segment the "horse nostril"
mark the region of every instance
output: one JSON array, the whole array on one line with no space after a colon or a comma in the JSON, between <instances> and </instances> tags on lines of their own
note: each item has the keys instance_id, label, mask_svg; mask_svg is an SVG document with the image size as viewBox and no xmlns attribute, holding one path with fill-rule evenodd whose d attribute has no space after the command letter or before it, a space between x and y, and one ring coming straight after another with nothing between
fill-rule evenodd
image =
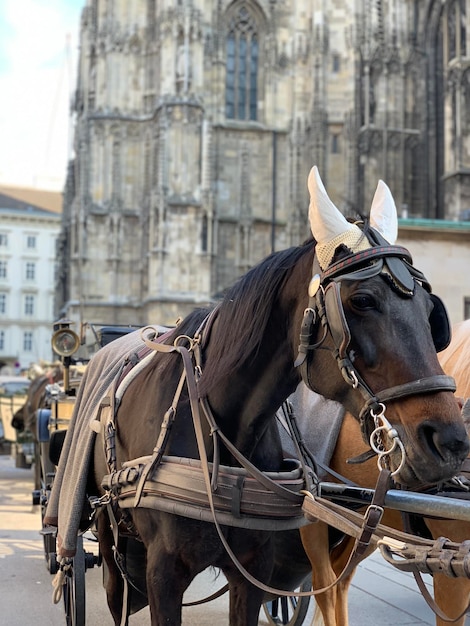
<instances>
[{"instance_id":1,"label":"horse nostril","mask_svg":"<svg viewBox=\"0 0 470 626\"><path fill-rule=\"evenodd\" d=\"M468 455L470 448L470 443L465 428L458 425L445 425L428 421L422 424L418 428L418 435L426 443L432 454L439 457L446 462L452 461L450 457L454 457L454 460L463 461Z\"/></svg>"}]
</instances>

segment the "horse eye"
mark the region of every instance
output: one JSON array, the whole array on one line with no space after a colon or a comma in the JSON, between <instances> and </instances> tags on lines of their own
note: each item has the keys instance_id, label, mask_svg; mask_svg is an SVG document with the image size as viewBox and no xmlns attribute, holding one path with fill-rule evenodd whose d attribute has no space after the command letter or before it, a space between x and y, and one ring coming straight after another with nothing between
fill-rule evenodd
<instances>
[{"instance_id":1,"label":"horse eye","mask_svg":"<svg viewBox=\"0 0 470 626\"><path fill-rule=\"evenodd\" d=\"M365 294L359 294L351 297L350 300L351 304L355 309L359 310L363 310L372 309L376 308L374 299L372 296Z\"/></svg>"}]
</instances>

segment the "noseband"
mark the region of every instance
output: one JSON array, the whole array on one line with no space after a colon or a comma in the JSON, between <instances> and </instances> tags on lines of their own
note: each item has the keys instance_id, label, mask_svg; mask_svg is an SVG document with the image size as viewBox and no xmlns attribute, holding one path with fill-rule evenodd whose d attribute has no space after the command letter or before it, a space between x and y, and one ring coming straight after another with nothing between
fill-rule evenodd
<instances>
[{"instance_id":1,"label":"noseband","mask_svg":"<svg viewBox=\"0 0 470 626\"><path fill-rule=\"evenodd\" d=\"M304 314L300 335L299 352L294 366L299 367L303 382L311 389L308 377L308 353L320 347L329 333L334 346L332 350L344 380L354 389L361 393L365 401L359 415L359 419L364 440L370 440L372 448L379 454L379 468L382 458L398 445L402 451L402 464L404 459L404 449L397 432L385 418L385 402L428 392L455 391L455 379L444 375L436 375L409 382L376 392L372 391L354 365L352 355L349 349L351 337L341 300L341 284L345 281L365 280L381 274L389 280L392 287L406 297L413 297L415 279L419 281L427 291L431 292L430 284L421 272L412 266L412 258L407 249L400 246L382 245L382 240L372 247L349 256L331 265L323 273L315 256L312 277L308 288L309 302ZM444 349L450 341L450 326L444 305L438 297L431 293L436 313L430 319L433 340L438 351ZM380 441L383 433L393 440L392 449L384 450ZM312 344L313 336L320 324L322 328L322 338L317 342ZM381 236L373 230L373 238L377 240ZM401 466L393 474L400 472Z\"/></svg>"}]
</instances>

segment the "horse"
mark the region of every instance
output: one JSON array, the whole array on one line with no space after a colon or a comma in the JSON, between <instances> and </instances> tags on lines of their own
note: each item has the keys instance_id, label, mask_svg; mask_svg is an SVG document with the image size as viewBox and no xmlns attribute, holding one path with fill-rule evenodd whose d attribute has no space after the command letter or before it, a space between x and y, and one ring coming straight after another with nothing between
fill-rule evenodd
<instances>
[{"instance_id":1,"label":"horse","mask_svg":"<svg viewBox=\"0 0 470 626\"><path fill-rule=\"evenodd\" d=\"M218 567L227 578L229 589L229 617L231 626L255 626L273 568L275 531L223 525L219 534L216 523L168 510L147 509L143 490L148 476L158 476L163 452L166 458L202 459L217 465L238 467L242 462L261 472L278 472L283 466L282 446L274 416L281 403L292 394L301 380L318 393L339 401L369 430L371 412L386 404L390 423L396 428L406 454L395 451L389 460L401 483L411 486L430 476L437 482L453 475L469 451L469 443L450 379L443 374L435 352L448 342L448 322L441 303L404 248L394 245L397 231L396 208L389 188L379 180L368 220L349 222L330 200L315 166L308 176L310 237L303 245L272 253L237 281L214 308L195 310L165 337L152 339L137 331L154 352L129 383L117 402L113 391L100 410L111 404L112 419L105 424L115 432L114 443L107 449L115 455L112 465L131 471L143 462L135 504L124 506L124 526L137 535L142 551L138 559L143 572L152 626L181 626L183 594L195 576L210 566ZM127 356L133 333L102 348L90 361L78 393L75 411L66 437L45 520L58 525L59 562L71 557L75 546L63 529L69 509L64 491L67 481L75 480L73 453L77 428L88 393L104 385L106 368ZM126 622L136 591L130 587L125 598L125 582L115 558L113 512L107 506L99 508L96 520L98 540L107 570L106 590L109 609L116 625ZM105 459L103 423L89 416L98 435L92 446L93 461L87 488L103 502L120 496L101 485L103 476L115 476Z\"/></svg>"},{"instance_id":2,"label":"horse","mask_svg":"<svg viewBox=\"0 0 470 626\"><path fill-rule=\"evenodd\" d=\"M34 479L35 489L41 489L41 464L38 445L36 422L36 414L37 410L46 406L46 389L48 385L59 382L63 379L63 371L61 365L57 364L50 367L46 370L39 366L34 369L36 376L32 381L28 389L25 404L14 413L11 423L14 428L19 432L25 431L31 433L35 444L35 460L34 470L35 474Z\"/></svg>"},{"instance_id":3,"label":"horse","mask_svg":"<svg viewBox=\"0 0 470 626\"><path fill-rule=\"evenodd\" d=\"M12 419L12 426L17 430L21 432L24 430L30 431L33 435L35 434L36 414L37 410L45 406L46 394L46 386L62 380L63 376L62 368L60 364L50 368L46 371L40 370L34 378L29 386L25 404L16 411Z\"/></svg>"},{"instance_id":4,"label":"horse","mask_svg":"<svg viewBox=\"0 0 470 626\"><path fill-rule=\"evenodd\" d=\"M312 565L313 588L323 588L331 584L342 571L354 546L355 540L347 536L329 551L326 547L331 530L325 523L319 522L300 529L303 545ZM348 459L358 458L368 449L363 441L357 422L351 414L346 412L332 456L328 466L335 472L363 487L373 488L378 475L376 460L370 459L360 464L349 464ZM439 360L444 371L456 379L456 394L461 398L470 399L470 319L458 324L453 328L451 344L439 354ZM470 600L470 580L466 578L452 578L436 572L433 576L434 600L444 615L454 619L466 609ZM348 590L355 572L352 572L326 593L316 595L317 607L314 623L318 624L321 617L325 626L348 626ZM456 520L444 520L424 518L423 521L430 535L435 539L443 536L459 543L468 539L470 535L470 526L468 522ZM403 530L403 522L400 512L386 508L382 523L393 528ZM310 428L310 416L303 415L300 422L303 428ZM444 626L449 622L436 613L436 626ZM454 622L457 626L464 626L466 619L464 615Z\"/></svg>"}]
</instances>

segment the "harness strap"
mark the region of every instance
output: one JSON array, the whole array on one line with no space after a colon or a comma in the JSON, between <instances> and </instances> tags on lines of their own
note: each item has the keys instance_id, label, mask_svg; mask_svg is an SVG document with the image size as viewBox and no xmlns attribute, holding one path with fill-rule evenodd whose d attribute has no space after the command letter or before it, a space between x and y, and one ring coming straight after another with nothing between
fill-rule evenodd
<instances>
[{"instance_id":1,"label":"harness strap","mask_svg":"<svg viewBox=\"0 0 470 626\"><path fill-rule=\"evenodd\" d=\"M410 263L412 263L412 258L408 250L402 246L392 245L378 245L358 252L332 264L322 273L322 281L344 274L350 274L352 268L358 265L362 265L368 261L386 257L396 257L407 260Z\"/></svg>"},{"instance_id":2,"label":"harness strap","mask_svg":"<svg viewBox=\"0 0 470 626\"><path fill-rule=\"evenodd\" d=\"M134 508L138 506L141 498L144 486L148 477L155 467L159 464L164 453L169 436L176 414L176 409L186 378L186 370L183 369L172 404L165 414L161 425L158 439L150 459L143 470L137 487L134 504Z\"/></svg>"},{"instance_id":3,"label":"harness strap","mask_svg":"<svg viewBox=\"0 0 470 626\"><path fill-rule=\"evenodd\" d=\"M431 610L442 620L448 622L455 622L462 618L467 613L470 608L470 601L466 607L459 615L454 618L450 618L438 605L428 590L420 572L413 569L413 576L421 593ZM401 512L405 532L412 533L409 513L405 512ZM452 577L453 573L449 575Z\"/></svg>"},{"instance_id":4,"label":"harness strap","mask_svg":"<svg viewBox=\"0 0 470 626\"><path fill-rule=\"evenodd\" d=\"M379 402L384 402L416 394L421 394L427 392L452 391L456 392L456 384L454 378L446 375L437 375L416 380L396 386L387 389L376 393L376 397Z\"/></svg>"},{"instance_id":5,"label":"harness strap","mask_svg":"<svg viewBox=\"0 0 470 626\"><path fill-rule=\"evenodd\" d=\"M179 347L178 351L182 357L192 414L195 433L199 451L209 504L214 524L221 542L234 564L243 576L253 585L270 594L296 597L316 595L323 593L337 584L341 578L337 579L332 585L312 592L295 592L276 589L260 581L251 575L239 561L226 539L218 522L214 504L209 466L202 427L199 405L201 405L210 426L212 435L220 437L224 444L245 469L260 481L264 486L281 494L288 499L298 501L299 496L276 484L244 457L219 429L214 419L206 398L198 399L197 387L189 351L183 347ZM364 519L362 531L359 537L358 550L363 551L368 544L375 528L379 522L383 513L383 508L375 502L385 496L386 489L378 488L373 500ZM175 347L146 341L148 345L159 351L169 352L174 351ZM385 475L388 481L390 475L387 469L380 473L379 481L383 480L385 485ZM348 563L342 578L355 566Z\"/></svg>"},{"instance_id":6,"label":"harness strap","mask_svg":"<svg viewBox=\"0 0 470 626\"><path fill-rule=\"evenodd\" d=\"M119 535L118 523L115 517L112 504L109 502L106 507L113 536L113 553L115 562L121 574L123 582L123 599L120 626L126 626L128 617L128 599L129 589L127 573L126 569L125 569L122 556L118 549Z\"/></svg>"}]
</instances>

